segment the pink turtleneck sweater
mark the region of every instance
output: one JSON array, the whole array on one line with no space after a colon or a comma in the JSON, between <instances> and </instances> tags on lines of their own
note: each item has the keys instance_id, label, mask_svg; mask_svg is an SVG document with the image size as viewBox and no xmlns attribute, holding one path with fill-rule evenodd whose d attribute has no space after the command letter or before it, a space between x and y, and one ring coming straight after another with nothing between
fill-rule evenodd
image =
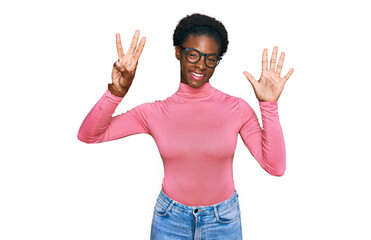
<instances>
[{"instance_id":1,"label":"pink turtleneck sweater","mask_svg":"<svg viewBox=\"0 0 371 240\"><path fill-rule=\"evenodd\" d=\"M278 111L278 102L259 102L262 118L263 130L260 126L256 114L246 101L241 98L228 95L215 88L208 82L199 88L193 88L186 84L180 82L179 89L167 99L144 103L133 108L125 113L112 117L116 108L123 98L114 96L107 90L83 121L78 134L78 139L86 143L98 143L126 137L134 134L145 133L151 135L157 144L164 166L164 177L162 183L162 189L164 193L177 202L190 206L207 206L221 202L231 197L234 192L233 167L233 159L239 133L245 145L263 169L273 176L280 176L284 174L286 166L284 139L279 120Z\"/></svg>"}]
</instances>

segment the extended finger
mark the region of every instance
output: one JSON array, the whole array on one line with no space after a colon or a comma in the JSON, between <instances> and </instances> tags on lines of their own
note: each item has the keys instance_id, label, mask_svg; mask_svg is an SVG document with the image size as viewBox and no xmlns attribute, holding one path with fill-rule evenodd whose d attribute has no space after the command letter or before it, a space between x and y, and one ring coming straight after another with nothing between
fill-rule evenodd
<instances>
[{"instance_id":1,"label":"extended finger","mask_svg":"<svg viewBox=\"0 0 371 240\"><path fill-rule=\"evenodd\" d=\"M279 75L280 76L282 69L285 56L285 54L283 51L280 56L279 61L277 67L277 72Z\"/></svg>"},{"instance_id":2,"label":"extended finger","mask_svg":"<svg viewBox=\"0 0 371 240\"><path fill-rule=\"evenodd\" d=\"M129 55L133 55L134 52L137 46L138 41L140 33L140 31L138 30L136 30L134 35L129 49L127 53Z\"/></svg>"},{"instance_id":3,"label":"extended finger","mask_svg":"<svg viewBox=\"0 0 371 240\"><path fill-rule=\"evenodd\" d=\"M124 57L124 54L121 41L120 35L118 32L116 35L116 40L117 52L120 60L121 59Z\"/></svg>"},{"instance_id":4,"label":"extended finger","mask_svg":"<svg viewBox=\"0 0 371 240\"><path fill-rule=\"evenodd\" d=\"M253 86L255 86L258 82L249 72L245 71L243 73L250 82L252 85Z\"/></svg>"},{"instance_id":5,"label":"extended finger","mask_svg":"<svg viewBox=\"0 0 371 240\"><path fill-rule=\"evenodd\" d=\"M266 47L263 51L262 62L262 69L263 71L268 70L268 50Z\"/></svg>"},{"instance_id":6,"label":"extended finger","mask_svg":"<svg viewBox=\"0 0 371 240\"><path fill-rule=\"evenodd\" d=\"M143 37L140 41L139 45L134 55L134 58L137 62L140 56L143 51L144 45L145 47L146 37Z\"/></svg>"},{"instance_id":7,"label":"extended finger","mask_svg":"<svg viewBox=\"0 0 371 240\"><path fill-rule=\"evenodd\" d=\"M276 45L273 50L271 59L270 64L270 70L275 71L276 63L278 48Z\"/></svg>"},{"instance_id":8,"label":"extended finger","mask_svg":"<svg viewBox=\"0 0 371 240\"><path fill-rule=\"evenodd\" d=\"M286 82L291 76L294 70L292 67L287 74L283 77L285 84Z\"/></svg>"}]
</instances>

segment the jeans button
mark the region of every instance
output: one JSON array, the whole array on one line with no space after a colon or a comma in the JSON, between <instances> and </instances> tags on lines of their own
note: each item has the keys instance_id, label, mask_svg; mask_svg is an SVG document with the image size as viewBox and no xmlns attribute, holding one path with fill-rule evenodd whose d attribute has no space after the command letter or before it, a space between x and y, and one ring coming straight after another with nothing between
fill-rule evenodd
<instances>
[{"instance_id":1,"label":"jeans button","mask_svg":"<svg viewBox=\"0 0 371 240\"><path fill-rule=\"evenodd\" d=\"M196 209L195 208L194 213L197 213L198 211L198 209Z\"/></svg>"}]
</instances>

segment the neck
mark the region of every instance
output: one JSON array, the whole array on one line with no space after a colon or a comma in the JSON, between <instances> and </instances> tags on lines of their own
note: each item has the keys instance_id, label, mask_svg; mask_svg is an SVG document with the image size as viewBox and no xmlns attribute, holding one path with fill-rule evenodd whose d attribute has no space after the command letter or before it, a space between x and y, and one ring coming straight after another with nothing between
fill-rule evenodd
<instances>
[{"instance_id":1,"label":"neck","mask_svg":"<svg viewBox=\"0 0 371 240\"><path fill-rule=\"evenodd\" d=\"M211 86L209 82L204 83L201 87L197 88L194 88L190 86L187 84L180 82L180 84L177 92L176 93L177 96L184 99L191 100L201 100L209 97L214 93L215 89L213 86Z\"/></svg>"}]
</instances>

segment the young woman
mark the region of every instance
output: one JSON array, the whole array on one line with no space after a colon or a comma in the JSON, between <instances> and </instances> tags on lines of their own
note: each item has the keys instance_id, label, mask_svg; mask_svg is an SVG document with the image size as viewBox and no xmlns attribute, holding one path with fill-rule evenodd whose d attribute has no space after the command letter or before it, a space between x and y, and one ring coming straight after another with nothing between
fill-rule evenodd
<instances>
[{"instance_id":1,"label":"young woman","mask_svg":"<svg viewBox=\"0 0 371 240\"><path fill-rule=\"evenodd\" d=\"M228 46L228 34L223 24L214 18L199 14L185 16L178 24L173 35L176 57L180 63L180 84L178 90L166 100L144 103L122 114L112 117L116 108L128 91L134 78L139 58L143 50L146 39L142 38L138 45L139 31L136 31L128 52L124 54L119 34L115 35L119 59L114 64L112 72L112 81L103 95L84 120L78 134L78 139L87 143L96 143L108 141L140 133L148 133L154 138L162 158L165 172L160 193L155 204L151 229L151 239L242 239L242 232L239 202L233 179L233 159L238 133L246 146L264 170L275 176L283 175L286 167L285 152L285 145L278 114L278 99L286 82L292 74L293 68L282 78L280 77L285 53L281 54L276 68L276 63L278 47L274 47L269 68L267 48L263 50L262 73L258 82L249 72L243 72L254 88L261 110L263 130L260 126L255 112L242 98L231 96L213 87L209 81Z\"/></svg>"}]
</instances>

